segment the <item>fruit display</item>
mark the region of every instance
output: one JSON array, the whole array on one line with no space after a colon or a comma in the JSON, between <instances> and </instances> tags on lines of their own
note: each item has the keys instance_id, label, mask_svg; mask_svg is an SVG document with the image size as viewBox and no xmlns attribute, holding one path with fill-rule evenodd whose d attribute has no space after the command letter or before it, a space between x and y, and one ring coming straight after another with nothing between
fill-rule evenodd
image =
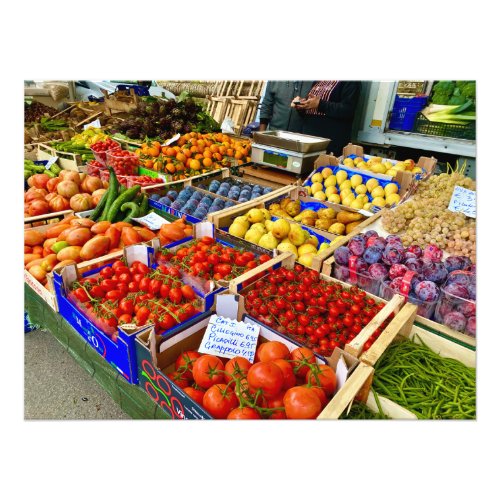
<instances>
[{"instance_id":1,"label":"fruit display","mask_svg":"<svg viewBox=\"0 0 500 500\"><path fill-rule=\"evenodd\" d=\"M156 260L158 264L178 267L184 276L188 276L195 279L200 289L207 293L210 289L209 281L217 282L223 280L227 281L237 277L265 262L270 261L270 256L265 254L259 255L241 248L234 248L223 244L208 235L173 248L163 248L158 251Z\"/></svg>"},{"instance_id":2,"label":"fruit display","mask_svg":"<svg viewBox=\"0 0 500 500\"><path fill-rule=\"evenodd\" d=\"M199 298L191 287L183 282L178 269L174 267L168 268L161 266L155 269L150 268L141 262L135 260L129 267L121 260L116 260L114 263L103 268L96 274L77 280L72 283L68 299L76 306L102 331L113 338L117 333L117 326L125 324L132 324L137 326L154 325L155 331L161 334L200 313L204 307Z\"/></svg>"},{"instance_id":3,"label":"fruit display","mask_svg":"<svg viewBox=\"0 0 500 500\"><path fill-rule=\"evenodd\" d=\"M309 348L297 347L290 350L286 344L277 340L259 342L253 364L242 356L229 359L193 351L184 351L177 358L174 370L166 375L191 398L209 413L214 419L315 419L327 405L337 389L337 377L332 367L321 362Z\"/></svg>"},{"instance_id":4,"label":"fruit display","mask_svg":"<svg viewBox=\"0 0 500 500\"><path fill-rule=\"evenodd\" d=\"M92 160L94 156L90 147L97 142L106 140L108 136L100 128L90 127L79 134L73 136L70 140L62 142L53 142L49 145L57 151L72 153L80 155L83 161Z\"/></svg>"},{"instance_id":5,"label":"fruit display","mask_svg":"<svg viewBox=\"0 0 500 500\"><path fill-rule=\"evenodd\" d=\"M338 167L320 167L315 172L304 184L307 193L320 201L327 201L339 204L355 209L371 210L373 206L379 208L396 205L401 201L400 187L397 183L351 172Z\"/></svg>"},{"instance_id":6,"label":"fruit display","mask_svg":"<svg viewBox=\"0 0 500 500\"><path fill-rule=\"evenodd\" d=\"M113 140L108 136L106 139L98 141L91 145L90 148L97 162L104 166L106 165L106 161L107 157L106 155L107 151L114 149L122 149L119 143ZM114 168L116 172L116 167L114 167Z\"/></svg>"},{"instance_id":7,"label":"fruit display","mask_svg":"<svg viewBox=\"0 0 500 500\"><path fill-rule=\"evenodd\" d=\"M219 211L225 208L233 206L235 202L206 194L202 191L196 189L190 186L187 186L179 191L171 189L163 196L157 193L151 194L150 200L159 204L157 208L169 207L174 210L193 217L200 220L206 219L207 214Z\"/></svg>"},{"instance_id":8,"label":"fruit display","mask_svg":"<svg viewBox=\"0 0 500 500\"><path fill-rule=\"evenodd\" d=\"M331 207L317 203L312 203L296 200L286 197L279 202L269 204L268 209L272 216L279 217L292 220L301 224L309 226L338 235L350 234L360 223L367 219L365 216L357 212L352 212L343 210L337 211Z\"/></svg>"},{"instance_id":9,"label":"fruit display","mask_svg":"<svg viewBox=\"0 0 500 500\"><path fill-rule=\"evenodd\" d=\"M61 170L57 176L51 171L47 170L43 173L38 173L28 177L27 182L29 188L24 195L24 217L33 217L66 210L83 211L92 209L97 205L104 192L102 180L98 177L66 170Z\"/></svg>"},{"instance_id":10,"label":"fruit display","mask_svg":"<svg viewBox=\"0 0 500 500\"><path fill-rule=\"evenodd\" d=\"M476 260L476 226L475 219L470 218L461 213L447 210L455 186L460 186L468 189L475 190L475 181L456 171L450 174L445 173L433 176L429 179L420 183L414 195L406 202L398 207L383 214L382 219L383 228L387 231L393 233L399 233L405 246L417 245L422 248L429 244L437 246L443 250L455 255L468 256L474 264Z\"/></svg>"},{"instance_id":11,"label":"fruit display","mask_svg":"<svg viewBox=\"0 0 500 500\"><path fill-rule=\"evenodd\" d=\"M475 273L468 271L463 271L459 264L459 259L463 259L463 257L451 257L454 271L450 272L445 282L441 287L441 294L436 308L435 315L437 321L453 329L475 337L476 331L476 280Z\"/></svg>"},{"instance_id":12,"label":"fruit display","mask_svg":"<svg viewBox=\"0 0 500 500\"><path fill-rule=\"evenodd\" d=\"M254 208L249 210L246 214L236 217L231 224L227 231L233 236L244 239L249 242L270 250L276 249L282 252L291 252L297 257L300 264L310 267L313 261L314 255L329 247L330 243L324 241L320 244L318 237L314 233L302 228L298 223L291 223L285 219L271 220L271 213L266 209Z\"/></svg>"},{"instance_id":13,"label":"fruit display","mask_svg":"<svg viewBox=\"0 0 500 500\"><path fill-rule=\"evenodd\" d=\"M147 138L152 139L165 140L169 139L177 133L185 134L192 131L203 132L213 132L219 130L219 125L208 115L204 112L203 108L192 99L188 98L177 102L173 99L161 99L149 96L139 103L136 109L131 111L128 118L119 122L115 128L127 138L143 140Z\"/></svg>"},{"instance_id":14,"label":"fruit display","mask_svg":"<svg viewBox=\"0 0 500 500\"><path fill-rule=\"evenodd\" d=\"M338 282L327 281L317 272L296 264L293 269L279 268L271 271L263 278L257 281L254 285L242 290L241 295L245 296L245 307L248 314L268 326L313 350L317 355L330 356L336 346L342 348L348 343L362 330L385 304L367 296L366 292L356 287L347 288ZM364 345L364 350L369 349L374 341L381 333L391 319L387 319Z\"/></svg>"},{"instance_id":15,"label":"fruit display","mask_svg":"<svg viewBox=\"0 0 500 500\"><path fill-rule=\"evenodd\" d=\"M125 175L117 174L118 183L128 188L137 185L142 187L155 185L159 184L163 184L163 180L157 177L151 177L147 175ZM106 187L108 184L110 175L109 168L102 166L100 162L96 160L92 160L86 164L86 170L88 175L98 176Z\"/></svg>"},{"instance_id":16,"label":"fruit display","mask_svg":"<svg viewBox=\"0 0 500 500\"><path fill-rule=\"evenodd\" d=\"M219 180L215 179L209 182L207 181L201 182L196 185L197 187L218 195L223 196L232 200L243 203L274 191L272 187L266 187L237 180L231 178Z\"/></svg>"},{"instance_id":17,"label":"fruit display","mask_svg":"<svg viewBox=\"0 0 500 500\"><path fill-rule=\"evenodd\" d=\"M112 223L108 221L95 222L87 218L79 218L75 216L67 216L58 223L33 229L25 229L24 236L24 261L25 269L43 285L47 284L47 274L57 268L94 259L121 250L126 246L137 244L159 238L162 245L166 245L192 235L192 227L186 224L180 219L170 224L166 224L158 231L152 231L145 227L126 222L118 222Z\"/></svg>"},{"instance_id":18,"label":"fruit display","mask_svg":"<svg viewBox=\"0 0 500 500\"><path fill-rule=\"evenodd\" d=\"M412 412L420 419L474 419L476 415L476 370L453 358L441 356L422 343L416 343L406 339L391 344L374 366L375 370L373 385L373 391Z\"/></svg>"},{"instance_id":19,"label":"fruit display","mask_svg":"<svg viewBox=\"0 0 500 500\"><path fill-rule=\"evenodd\" d=\"M198 175L230 165L234 162L240 164L250 161L250 142L245 140L236 140L229 136L221 133L205 134L191 132L183 135L174 143L169 146L162 146L159 141L145 142L136 152L140 159L141 165L148 169L173 176L171 180L178 180Z\"/></svg>"},{"instance_id":20,"label":"fruit display","mask_svg":"<svg viewBox=\"0 0 500 500\"><path fill-rule=\"evenodd\" d=\"M425 173L421 167L416 166L414 160L410 159L399 161L384 159L380 157L374 156L368 158L352 155L343 160L341 163L347 167L355 168L372 172L378 174L388 175L394 177L398 171L408 171L414 174L418 174Z\"/></svg>"}]
</instances>

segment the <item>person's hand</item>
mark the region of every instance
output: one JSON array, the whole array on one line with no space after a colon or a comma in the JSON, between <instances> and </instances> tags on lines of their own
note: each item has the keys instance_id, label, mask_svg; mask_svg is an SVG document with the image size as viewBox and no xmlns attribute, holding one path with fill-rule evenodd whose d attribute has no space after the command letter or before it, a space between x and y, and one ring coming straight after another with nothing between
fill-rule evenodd
<instances>
[{"instance_id":1,"label":"person's hand","mask_svg":"<svg viewBox=\"0 0 500 500\"><path fill-rule=\"evenodd\" d=\"M292 101L291 103L291 107L294 108L299 105L300 105L301 101L302 98L300 96L296 96Z\"/></svg>"},{"instance_id":2,"label":"person's hand","mask_svg":"<svg viewBox=\"0 0 500 500\"><path fill-rule=\"evenodd\" d=\"M318 107L320 102L320 98L316 96L314 96L307 99L305 100L298 104L297 103L297 108L301 110L316 110Z\"/></svg>"}]
</instances>

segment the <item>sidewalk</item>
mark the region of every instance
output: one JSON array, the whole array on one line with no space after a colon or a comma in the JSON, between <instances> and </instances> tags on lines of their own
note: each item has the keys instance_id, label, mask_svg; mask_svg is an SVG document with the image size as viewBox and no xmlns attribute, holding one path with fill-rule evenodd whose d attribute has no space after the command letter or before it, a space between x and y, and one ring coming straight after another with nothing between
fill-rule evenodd
<instances>
[{"instance_id":1,"label":"sidewalk","mask_svg":"<svg viewBox=\"0 0 500 500\"><path fill-rule=\"evenodd\" d=\"M50 332L42 330L36 330L25 334L25 368L24 372L25 384L24 390L25 412L25 419L56 419L73 420L130 419L100 385L82 368L76 362L54 337Z\"/></svg>"}]
</instances>

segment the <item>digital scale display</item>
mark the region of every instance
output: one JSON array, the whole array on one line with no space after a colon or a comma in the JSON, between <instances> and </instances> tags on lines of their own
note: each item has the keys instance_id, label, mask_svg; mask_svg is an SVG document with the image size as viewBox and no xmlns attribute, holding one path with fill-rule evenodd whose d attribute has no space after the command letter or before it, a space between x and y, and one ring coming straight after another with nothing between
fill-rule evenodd
<instances>
[{"instance_id":1,"label":"digital scale display","mask_svg":"<svg viewBox=\"0 0 500 500\"><path fill-rule=\"evenodd\" d=\"M268 150L264 150L263 155L263 161L270 164L284 168L286 168L288 163L288 156L282 153L275 152Z\"/></svg>"}]
</instances>

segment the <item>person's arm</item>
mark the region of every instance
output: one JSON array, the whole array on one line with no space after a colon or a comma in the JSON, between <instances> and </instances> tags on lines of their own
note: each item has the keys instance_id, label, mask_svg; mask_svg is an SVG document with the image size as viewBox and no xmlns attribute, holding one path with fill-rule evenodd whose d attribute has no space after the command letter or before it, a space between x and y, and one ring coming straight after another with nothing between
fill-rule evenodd
<instances>
[{"instance_id":1,"label":"person's arm","mask_svg":"<svg viewBox=\"0 0 500 500\"><path fill-rule=\"evenodd\" d=\"M327 117L333 118L348 119L354 116L356 107L360 94L361 86L360 82L343 82L342 86L340 102L332 102L323 100L319 100L318 111L326 114Z\"/></svg>"},{"instance_id":2,"label":"person's arm","mask_svg":"<svg viewBox=\"0 0 500 500\"><path fill-rule=\"evenodd\" d=\"M259 113L260 113L259 118L260 120L259 131L265 131L272 117L274 102L274 94L271 82L268 82L266 88L265 94L262 100Z\"/></svg>"}]
</instances>

